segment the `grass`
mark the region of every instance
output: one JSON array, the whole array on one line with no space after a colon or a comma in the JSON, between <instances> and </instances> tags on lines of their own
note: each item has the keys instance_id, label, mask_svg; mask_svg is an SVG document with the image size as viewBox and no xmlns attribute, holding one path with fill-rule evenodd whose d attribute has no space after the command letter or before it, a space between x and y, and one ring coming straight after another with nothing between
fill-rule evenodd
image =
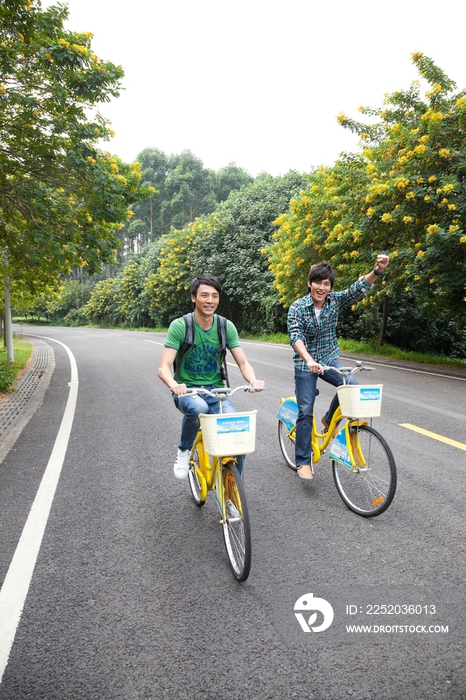
<instances>
[{"instance_id":1,"label":"grass","mask_svg":"<svg viewBox=\"0 0 466 700\"><path fill-rule=\"evenodd\" d=\"M363 343L351 340L339 340L340 349L344 352L367 355L378 356L391 359L414 362L418 363L440 365L459 368L466 369L466 359L452 358L440 355L431 355L415 352L404 351L388 344L379 346L375 339L367 343Z\"/></svg>"},{"instance_id":2,"label":"grass","mask_svg":"<svg viewBox=\"0 0 466 700\"><path fill-rule=\"evenodd\" d=\"M364 355L376 356L385 358L424 364L429 364L466 369L466 359L456 358L404 351L387 344L379 346L375 338L368 342L361 342L350 340L339 339L339 345L342 352ZM264 334L260 335L244 332L240 332L241 338L257 341L289 345L289 339L287 333ZM167 328L160 328L142 327L138 328L126 328L139 332L166 332ZM88 324L86 328L105 328L122 329L121 325L112 326ZM14 318L15 323L30 323L32 319ZM47 324L44 318L43 324Z\"/></svg>"},{"instance_id":3,"label":"grass","mask_svg":"<svg viewBox=\"0 0 466 700\"><path fill-rule=\"evenodd\" d=\"M458 368L466 369L466 359L454 358L443 356L430 355L421 353L404 351L388 344L378 345L377 338L367 342L361 342L350 340L339 339L339 347L342 352L363 355L376 356L391 359L414 362L416 363L440 365ZM289 340L288 335L283 333L279 333L268 335L261 335L257 336L249 333L241 333L241 338L265 342L269 342L289 345Z\"/></svg>"},{"instance_id":4,"label":"grass","mask_svg":"<svg viewBox=\"0 0 466 700\"><path fill-rule=\"evenodd\" d=\"M2 393L10 390L11 386L19 373L26 365L32 353L32 345L27 341L14 335L13 340L14 355L15 359L14 363L9 361L6 348L0 348L0 392Z\"/></svg>"}]
</instances>

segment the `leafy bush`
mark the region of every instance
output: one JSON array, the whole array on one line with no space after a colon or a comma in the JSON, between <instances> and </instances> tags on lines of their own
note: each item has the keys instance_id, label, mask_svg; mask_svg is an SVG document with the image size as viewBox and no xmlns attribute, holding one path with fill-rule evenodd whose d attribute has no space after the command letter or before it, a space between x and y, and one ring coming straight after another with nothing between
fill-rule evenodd
<instances>
[{"instance_id":1,"label":"leafy bush","mask_svg":"<svg viewBox=\"0 0 466 700\"><path fill-rule=\"evenodd\" d=\"M18 371L13 362L12 362L1 353L0 360L0 392L4 392L8 390L12 383L15 379Z\"/></svg>"}]
</instances>

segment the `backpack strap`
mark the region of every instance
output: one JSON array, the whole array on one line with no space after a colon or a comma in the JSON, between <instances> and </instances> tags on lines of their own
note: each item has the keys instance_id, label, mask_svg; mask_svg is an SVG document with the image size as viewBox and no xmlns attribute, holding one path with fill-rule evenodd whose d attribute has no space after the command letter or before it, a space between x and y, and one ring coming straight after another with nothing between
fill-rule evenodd
<instances>
[{"instance_id":1,"label":"backpack strap","mask_svg":"<svg viewBox=\"0 0 466 700\"><path fill-rule=\"evenodd\" d=\"M220 372L222 380L226 382L227 387L231 387L230 386L228 375L226 359L227 341L227 319L221 315L217 315L217 326L218 334L220 345L219 351L220 361Z\"/></svg>"},{"instance_id":2,"label":"backpack strap","mask_svg":"<svg viewBox=\"0 0 466 700\"><path fill-rule=\"evenodd\" d=\"M194 326L193 313L188 313L183 316L186 328L184 341L179 349L175 358L174 365L174 378L177 382L180 368L183 357L187 350L194 345Z\"/></svg>"}]
</instances>

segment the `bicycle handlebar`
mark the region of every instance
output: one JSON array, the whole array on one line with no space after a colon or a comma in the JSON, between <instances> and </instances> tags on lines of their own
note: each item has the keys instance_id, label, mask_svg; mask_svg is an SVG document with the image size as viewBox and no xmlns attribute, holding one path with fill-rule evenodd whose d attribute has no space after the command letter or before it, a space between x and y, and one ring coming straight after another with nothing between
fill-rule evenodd
<instances>
[{"instance_id":1,"label":"bicycle handlebar","mask_svg":"<svg viewBox=\"0 0 466 700\"><path fill-rule=\"evenodd\" d=\"M218 398L220 401L224 398L229 397L242 390L251 392L251 393L265 390L267 387L255 387L251 385L242 385L235 388L225 387L216 387L211 390L201 387L188 387L186 394L196 395L201 394L207 394L213 398Z\"/></svg>"},{"instance_id":2,"label":"bicycle handlebar","mask_svg":"<svg viewBox=\"0 0 466 700\"><path fill-rule=\"evenodd\" d=\"M341 376L346 377L354 374L359 371L371 371L376 368L362 365L361 361L355 361L355 366L351 368L352 367L339 367L341 368L325 365L321 365L322 369L325 371L331 370L336 372L340 374Z\"/></svg>"}]
</instances>

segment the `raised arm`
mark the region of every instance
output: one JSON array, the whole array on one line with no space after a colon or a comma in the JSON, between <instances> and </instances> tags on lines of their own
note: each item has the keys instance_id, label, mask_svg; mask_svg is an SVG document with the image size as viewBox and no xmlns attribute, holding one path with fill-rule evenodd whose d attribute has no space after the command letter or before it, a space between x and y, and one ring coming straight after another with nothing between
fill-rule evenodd
<instances>
[{"instance_id":1,"label":"raised arm","mask_svg":"<svg viewBox=\"0 0 466 700\"><path fill-rule=\"evenodd\" d=\"M365 280L368 284L373 285L377 280L380 275L384 272L387 267L389 263L389 256L381 254L377 256L377 261L374 270L365 276Z\"/></svg>"}]
</instances>

